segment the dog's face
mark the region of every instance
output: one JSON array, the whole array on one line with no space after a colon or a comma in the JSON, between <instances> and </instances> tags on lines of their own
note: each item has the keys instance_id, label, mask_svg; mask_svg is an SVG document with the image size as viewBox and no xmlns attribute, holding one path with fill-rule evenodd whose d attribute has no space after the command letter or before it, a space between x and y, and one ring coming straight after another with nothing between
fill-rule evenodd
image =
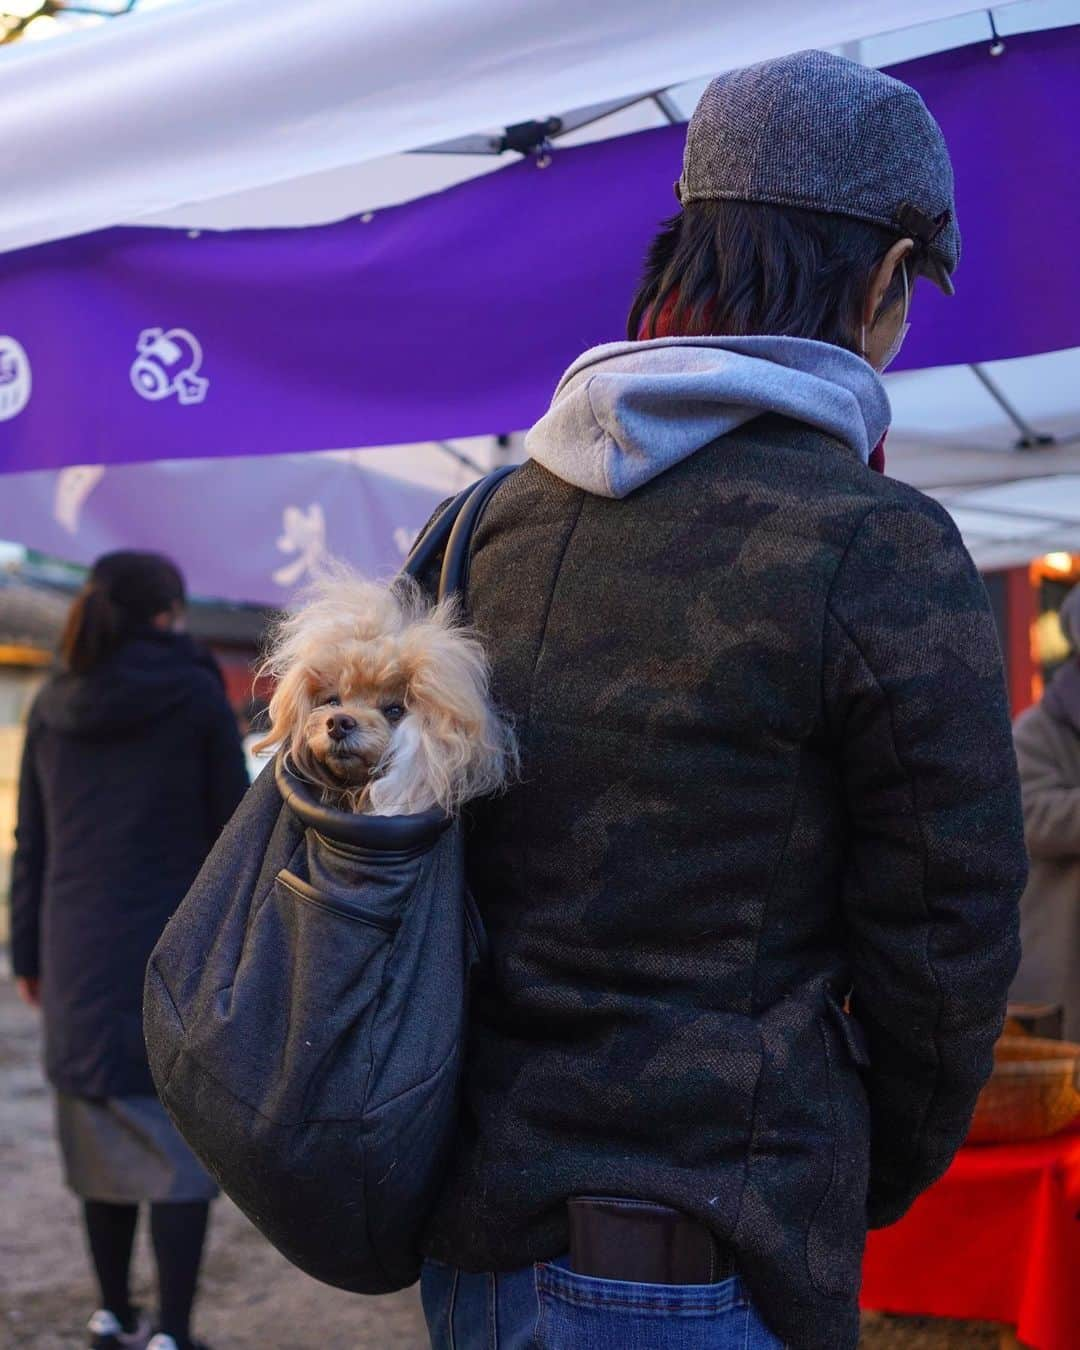
<instances>
[{"instance_id":1,"label":"dog's face","mask_svg":"<svg viewBox=\"0 0 1080 1350\"><path fill-rule=\"evenodd\" d=\"M328 799L349 809L387 815L423 811L437 805L450 814L471 797L499 788L516 759L512 734L489 706L487 666L479 641L461 628L453 604L431 607L416 588L400 582L388 588L340 572L320 583L311 602L280 625L268 668L279 680L270 705L271 729L261 747L284 743L299 774L322 787Z\"/></svg>"},{"instance_id":2,"label":"dog's face","mask_svg":"<svg viewBox=\"0 0 1080 1350\"><path fill-rule=\"evenodd\" d=\"M375 776L389 761L398 731L408 716L408 677L399 656L371 651L372 644L356 644L341 653L342 665L335 678L326 670L308 672L311 709L300 728L301 747L295 749L309 774L329 789L363 790Z\"/></svg>"},{"instance_id":3,"label":"dog's face","mask_svg":"<svg viewBox=\"0 0 1080 1350\"><path fill-rule=\"evenodd\" d=\"M349 698L345 700L332 696L323 703L319 703L309 716L303 733L311 759L321 767L329 784L361 787L367 784L376 768L385 758L391 746L393 730L406 714L402 701L374 707L370 702Z\"/></svg>"}]
</instances>

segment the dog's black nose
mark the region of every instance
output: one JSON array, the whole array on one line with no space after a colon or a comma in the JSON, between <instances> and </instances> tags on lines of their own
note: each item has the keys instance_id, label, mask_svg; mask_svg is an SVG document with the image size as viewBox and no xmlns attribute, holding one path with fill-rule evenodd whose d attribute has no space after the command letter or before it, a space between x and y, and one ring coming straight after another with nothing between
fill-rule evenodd
<instances>
[{"instance_id":1,"label":"dog's black nose","mask_svg":"<svg viewBox=\"0 0 1080 1350\"><path fill-rule=\"evenodd\" d=\"M346 739L350 733L356 729L357 725L356 719L344 713L334 713L327 718L327 730L331 740L338 741Z\"/></svg>"}]
</instances>

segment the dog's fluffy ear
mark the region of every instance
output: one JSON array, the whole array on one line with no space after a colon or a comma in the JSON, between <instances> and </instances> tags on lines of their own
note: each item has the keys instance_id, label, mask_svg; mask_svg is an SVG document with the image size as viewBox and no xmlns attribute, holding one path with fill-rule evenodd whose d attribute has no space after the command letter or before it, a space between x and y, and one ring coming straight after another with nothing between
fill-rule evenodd
<instances>
[{"instance_id":1,"label":"dog's fluffy ear","mask_svg":"<svg viewBox=\"0 0 1080 1350\"><path fill-rule=\"evenodd\" d=\"M266 734L253 748L256 753L278 745L285 745L294 757L303 752L302 729L313 707L308 669L300 663L287 669L279 677L268 707L269 727Z\"/></svg>"},{"instance_id":2,"label":"dog's fluffy ear","mask_svg":"<svg viewBox=\"0 0 1080 1350\"><path fill-rule=\"evenodd\" d=\"M384 778L372 786L372 806L378 811L377 796L384 801L410 781L426 780L436 804L452 815L468 800L499 790L516 767L516 745L510 728L489 705L489 665L478 637L459 626L457 606L452 602L442 604L406 629L401 641L408 680L407 702L414 727L407 743L398 748Z\"/></svg>"}]
</instances>

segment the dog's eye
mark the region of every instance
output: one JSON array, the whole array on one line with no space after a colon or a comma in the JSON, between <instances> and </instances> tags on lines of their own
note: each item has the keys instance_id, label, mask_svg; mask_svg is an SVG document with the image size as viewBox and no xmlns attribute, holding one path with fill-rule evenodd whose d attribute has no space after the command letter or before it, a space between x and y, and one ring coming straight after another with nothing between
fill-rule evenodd
<instances>
[{"instance_id":1,"label":"dog's eye","mask_svg":"<svg viewBox=\"0 0 1080 1350\"><path fill-rule=\"evenodd\" d=\"M336 695L332 695L325 698L323 701L323 706L341 706L341 699Z\"/></svg>"},{"instance_id":2,"label":"dog's eye","mask_svg":"<svg viewBox=\"0 0 1080 1350\"><path fill-rule=\"evenodd\" d=\"M400 722L405 715L406 710L402 704L394 703L385 706L381 709L382 713L386 720L392 724Z\"/></svg>"}]
</instances>

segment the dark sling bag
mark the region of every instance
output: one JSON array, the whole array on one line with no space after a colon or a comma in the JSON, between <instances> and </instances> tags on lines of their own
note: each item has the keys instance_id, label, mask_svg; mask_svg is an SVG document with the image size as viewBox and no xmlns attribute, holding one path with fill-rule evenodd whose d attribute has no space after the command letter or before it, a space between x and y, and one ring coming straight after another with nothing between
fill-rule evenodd
<instances>
[{"instance_id":1,"label":"dark sling bag","mask_svg":"<svg viewBox=\"0 0 1080 1350\"><path fill-rule=\"evenodd\" d=\"M333 811L288 771L281 754L251 788L166 928L149 961L144 1000L145 1031L151 1067L161 1099L192 1149L226 1193L287 1259L320 1281L365 1294L388 1292L414 1283L420 1267L419 1243L456 1129L470 971L483 955L483 932L464 879L462 826L437 812L384 818ZM452 502L415 548L405 570L423 581L443 555L440 597L464 590L472 534L491 493L509 470L500 470Z\"/></svg>"}]
</instances>

